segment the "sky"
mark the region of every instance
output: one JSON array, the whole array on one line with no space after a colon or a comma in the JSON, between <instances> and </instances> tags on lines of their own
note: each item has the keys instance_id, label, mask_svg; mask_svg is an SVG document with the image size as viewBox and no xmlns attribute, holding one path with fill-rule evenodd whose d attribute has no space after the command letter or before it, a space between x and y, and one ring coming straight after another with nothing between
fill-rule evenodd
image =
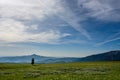
<instances>
[{"instance_id":1,"label":"sky","mask_svg":"<svg viewBox=\"0 0 120 80\"><path fill-rule=\"evenodd\" d=\"M45 56L66 57L82 57L94 54L115 50L120 50L120 0L0 0L0 56L16 56L25 55L36 54Z\"/></svg>"}]
</instances>

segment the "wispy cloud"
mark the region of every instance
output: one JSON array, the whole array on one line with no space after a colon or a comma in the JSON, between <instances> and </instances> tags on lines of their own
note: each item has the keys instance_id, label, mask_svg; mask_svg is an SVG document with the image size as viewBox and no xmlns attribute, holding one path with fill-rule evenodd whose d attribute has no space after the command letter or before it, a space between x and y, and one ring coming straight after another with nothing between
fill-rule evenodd
<instances>
[{"instance_id":1,"label":"wispy cloud","mask_svg":"<svg viewBox=\"0 0 120 80\"><path fill-rule=\"evenodd\" d=\"M91 38L88 32L80 26L79 21L76 19L74 19L78 17L69 9L65 8L64 8L62 3L61 0L55 1L57 0L36 0L38 1L31 0L27 1L21 0L0 0L0 22L1 20L0 24L1 32L0 39L1 41L10 42L25 42L29 41L33 42L48 43L52 43L56 41L58 41L62 38L67 36L68 33L60 33L60 31L59 30L49 29L46 26L42 26L38 23L34 24L30 24L35 21L41 22L41 23L48 18L48 16L56 15L60 17L61 18L71 26L89 39L91 39ZM28 30L33 29L33 31L36 27L36 30L40 30L36 32L38 33L36 34L32 32L28 32ZM39 29L42 28L45 27L44 29L46 29L45 32L43 32ZM66 5L65 7L67 7Z\"/></svg>"},{"instance_id":2,"label":"wispy cloud","mask_svg":"<svg viewBox=\"0 0 120 80\"><path fill-rule=\"evenodd\" d=\"M75 33L69 33L63 32L58 28L60 24L59 23L59 22L64 23L67 23L67 27L68 26L73 28L88 39L85 40L93 40L93 39L89 29L88 31L85 27L90 27L88 26L84 26L82 23L82 22L88 20L89 18L93 18L102 21L107 20L105 21L119 22L120 20L120 6L119 8L120 1L117 0L117 2L113 0L63 0L65 1L61 0L0 0L0 41L7 42L31 42L48 43L59 42L61 39L71 35ZM60 19L58 23L56 18L60 18ZM55 18L53 21L51 18L55 17ZM47 21L50 21L48 24ZM73 3L72 5L70 4Z\"/></svg>"},{"instance_id":3,"label":"wispy cloud","mask_svg":"<svg viewBox=\"0 0 120 80\"><path fill-rule=\"evenodd\" d=\"M86 15L88 19L89 17L92 18L96 19L100 21L101 21L105 22L103 21L112 22L120 22L120 8L119 4L120 6L120 1L118 0L117 1L111 0L78 0L78 5L83 7L86 12L87 10L87 13L85 13L85 17ZM120 39L120 34L119 32L115 34L113 34L111 33L112 36L107 36L105 40L95 45L97 46L104 45L104 44L112 42ZM107 27L108 27L109 30L109 26L104 26ZM102 32L101 33L102 35Z\"/></svg>"},{"instance_id":4,"label":"wispy cloud","mask_svg":"<svg viewBox=\"0 0 120 80\"><path fill-rule=\"evenodd\" d=\"M118 40L120 40L120 35L119 37L120 33L120 32L117 33L109 37L104 41L96 44L95 46L100 46L105 44L108 43Z\"/></svg>"},{"instance_id":5,"label":"wispy cloud","mask_svg":"<svg viewBox=\"0 0 120 80\"><path fill-rule=\"evenodd\" d=\"M30 1L26 0L27 1L21 0L1 0L0 3L0 16L3 18L9 18L23 20L31 20L38 19L43 20L43 18L46 18L46 15L50 15L55 14L53 13L60 11L56 9L53 9L57 3L58 2L54 0L50 1L52 0L39 0L33 1L35 0L28 0Z\"/></svg>"},{"instance_id":6,"label":"wispy cloud","mask_svg":"<svg viewBox=\"0 0 120 80\"><path fill-rule=\"evenodd\" d=\"M77 21L77 16L74 15L76 14L71 14L73 13L69 11L67 12L63 13L65 14L60 14L59 17L67 23L76 30L78 31L88 39L91 40L92 39L88 32L82 27L82 24L81 26L78 19ZM74 18L74 16L75 16L75 17Z\"/></svg>"},{"instance_id":7,"label":"wispy cloud","mask_svg":"<svg viewBox=\"0 0 120 80\"><path fill-rule=\"evenodd\" d=\"M62 38L68 36L68 34L66 33L60 33L60 31L59 30L47 29L47 27L45 31L42 31L39 29L45 26L40 27L40 25L38 23L34 25L35 24L30 24L33 22L31 21L37 20L38 22L43 21L46 17L54 14L58 12L59 12L59 10L54 8L54 10L53 7L54 7L58 4L59 5L57 1L55 0L36 0L38 1L31 0L27 1L21 0L0 0L0 41L7 42L29 42L46 43L53 43L58 41ZM38 32L36 33L30 32L29 30L36 31ZM38 30L40 31L37 31Z\"/></svg>"},{"instance_id":8,"label":"wispy cloud","mask_svg":"<svg viewBox=\"0 0 120 80\"><path fill-rule=\"evenodd\" d=\"M96 44L96 46L100 46L113 41L120 40L120 37L115 38L110 40L107 40L103 42Z\"/></svg>"},{"instance_id":9,"label":"wispy cloud","mask_svg":"<svg viewBox=\"0 0 120 80\"><path fill-rule=\"evenodd\" d=\"M34 33L27 32L27 31L29 28L37 30L36 29L36 25L35 27L33 26L27 26L23 24L23 23L8 19L7 21L6 18L4 22L4 20L0 20L0 26L1 24L0 29L0 35L1 33L0 37L0 41L7 42L30 42L45 43L52 43L58 40L63 37L68 36L68 34L62 34L58 31L50 30L45 32L44 30L44 32Z\"/></svg>"},{"instance_id":10,"label":"wispy cloud","mask_svg":"<svg viewBox=\"0 0 120 80\"><path fill-rule=\"evenodd\" d=\"M117 1L111 0L83 0L81 1L79 0L79 5L81 5L85 8L84 9L88 10L88 13L86 14L87 16L95 18L101 20L112 21L119 22L120 20L120 14L119 16L120 12L120 5L119 7L120 1L118 0Z\"/></svg>"},{"instance_id":11,"label":"wispy cloud","mask_svg":"<svg viewBox=\"0 0 120 80\"><path fill-rule=\"evenodd\" d=\"M69 7L71 6L66 5L67 3L65 5L65 1L63 5L62 3L63 8L62 6L63 10L62 8L63 11L61 13L57 14L58 16L72 27L76 30L78 31L88 39L91 40L92 39L90 35L86 29L84 29L83 24L82 26L80 22L84 21L86 19L85 16L80 15L76 15L76 13ZM74 2L74 4L75 4L75 3ZM78 16L79 16L79 17L78 18Z\"/></svg>"}]
</instances>

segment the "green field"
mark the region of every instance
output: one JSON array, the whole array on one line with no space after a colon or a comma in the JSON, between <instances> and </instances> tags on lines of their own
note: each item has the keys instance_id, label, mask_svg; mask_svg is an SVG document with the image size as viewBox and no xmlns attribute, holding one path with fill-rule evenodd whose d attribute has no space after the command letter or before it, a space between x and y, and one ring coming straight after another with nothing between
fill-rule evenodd
<instances>
[{"instance_id":1,"label":"green field","mask_svg":"<svg viewBox=\"0 0 120 80\"><path fill-rule=\"evenodd\" d=\"M115 61L117 62L88 62L72 63L64 63L48 64L36 64L32 66L33 65L27 64L2 64L1 62L0 67L0 80L120 80L120 62L118 61L119 62Z\"/></svg>"}]
</instances>

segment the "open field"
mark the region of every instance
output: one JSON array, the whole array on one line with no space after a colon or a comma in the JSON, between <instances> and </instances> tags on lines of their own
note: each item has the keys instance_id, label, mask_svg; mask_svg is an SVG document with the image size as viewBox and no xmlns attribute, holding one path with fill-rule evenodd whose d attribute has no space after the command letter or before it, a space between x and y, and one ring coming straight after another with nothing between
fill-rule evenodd
<instances>
[{"instance_id":1,"label":"open field","mask_svg":"<svg viewBox=\"0 0 120 80\"><path fill-rule=\"evenodd\" d=\"M89 62L73 63L64 63L48 64L36 64L32 66L31 64L2 64L1 62L0 67L0 80L120 80L120 62L118 61L119 62L115 61L117 62Z\"/></svg>"}]
</instances>

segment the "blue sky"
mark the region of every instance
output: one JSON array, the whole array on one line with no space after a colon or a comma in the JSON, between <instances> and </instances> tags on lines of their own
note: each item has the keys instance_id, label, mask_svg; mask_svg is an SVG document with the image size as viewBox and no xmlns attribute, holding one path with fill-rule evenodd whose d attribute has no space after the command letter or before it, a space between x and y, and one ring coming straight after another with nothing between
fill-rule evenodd
<instances>
[{"instance_id":1,"label":"blue sky","mask_svg":"<svg viewBox=\"0 0 120 80\"><path fill-rule=\"evenodd\" d=\"M80 57L98 53L100 53L113 50L119 50L120 48L120 0L0 0L0 56L12 56L34 54L42 55L47 56L53 56L62 57L66 56L71 57Z\"/></svg>"}]
</instances>

